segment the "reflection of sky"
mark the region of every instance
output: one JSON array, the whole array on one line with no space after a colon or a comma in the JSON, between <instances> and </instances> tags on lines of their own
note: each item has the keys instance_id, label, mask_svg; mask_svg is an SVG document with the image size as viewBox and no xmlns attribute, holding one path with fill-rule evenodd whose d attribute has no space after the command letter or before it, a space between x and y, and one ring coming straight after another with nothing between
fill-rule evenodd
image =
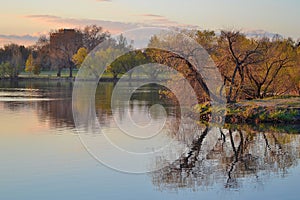
<instances>
[{"instance_id":1,"label":"reflection of sky","mask_svg":"<svg viewBox=\"0 0 300 200\"><path fill-rule=\"evenodd\" d=\"M297 199L298 195L298 188L300 176L300 166L295 167L288 170L289 175L282 179L278 178L269 179L260 185L256 183L245 181L240 191L225 191L222 184L217 184L216 186L194 191L182 188L177 190L175 187L173 192L167 191L160 191L152 185L151 176L146 174L140 175L135 175L117 172L107 168L93 160L83 148L78 139L70 130L61 135L56 135L45 133L41 135L36 134L16 137L12 136L4 137L0 135L0 158L1 162L0 169L0 199L43 199L47 200L58 199L113 199L143 199L147 200L158 199L232 199Z\"/></svg>"},{"instance_id":2,"label":"reflection of sky","mask_svg":"<svg viewBox=\"0 0 300 200\"><path fill-rule=\"evenodd\" d=\"M6 102L0 102L0 124L1 128L0 135L0 199L43 199L47 200L58 199L70 199L74 200L81 199L150 199L236 199L298 199L298 183L300 179L300 165L287 169L287 175L283 178L279 178L280 174L271 174L271 178L257 180L262 181L257 183L255 178L251 179L245 178L242 181L243 184L239 191L225 191L223 182L206 188L199 188L194 191L186 188L170 188L174 191L160 191L152 182L152 178L151 174L136 175L117 172L106 167L96 162L84 149L74 131L72 126L55 127L49 125L49 121L42 121L38 119L48 112L42 113L36 105L42 102L30 102L19 104L12 104L10 108ZM143 111L147 107L135 105L133 108ZM102 149L108 153L109 149ZM138 114L136 118L141 117Z\"/></svg>"},{"instance_id":3,"label":"reflection of sky","mask_svg":"<svg viewBox=\"0 0 300 200\"><path fill-rule=\"evenodd\" d=\"M24 112L15 112L4 109L4 105L3 102L0 102L0 108L1 112L0 117L0 126L1 128L0 135L19 134L26 134L39 133L44 131L48 129L48 123L46 122L42 124L39 123L39 121L38 117L33 110L28 110Z\"/></svg>"}]
</instances>

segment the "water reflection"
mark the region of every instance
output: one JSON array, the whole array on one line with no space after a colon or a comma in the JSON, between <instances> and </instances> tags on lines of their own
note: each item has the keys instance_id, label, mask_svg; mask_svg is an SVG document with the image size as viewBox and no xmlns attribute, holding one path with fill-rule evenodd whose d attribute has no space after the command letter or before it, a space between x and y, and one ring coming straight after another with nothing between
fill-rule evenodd
<instances>
[{"instance_id":1,"label":"water reflection","mask_svg":"<svg viewBox=\"0 0 300 200\"><path fill-rule=\"evenodd\" d=\"M163 104L166 109L168 116L173 119L167 124L171 137L188 145L190 149L175 162L159 171L151 173L152 183L161 190L170 189L190 188L195 189L209 186L212 187L218 184L222 184L224 188L231 189L237 189L242 187L246 184L259 184L264 182L271 177L285 177L288 173L290 168L297 166L300 156L300 144L299 127L292 127L258 126L254 127L250 126L228 126L224 128L208 127L203 125L191 126L188 119L184 122L185 124L182 129L178 131L179 116L178 109L174 104L167 101L162 100L159 95L159 91L161 88L156 85L148 85L138 90L131 98L132 101L128 108L120 108L124 112L128 109L134 114L144 112L153 105L158 103ZM26 113L30 110L35 112L40 124L30 124L34 127L44 123L50 124L50 129L56 130L61 128L70 129L74 128L72 109L72 90L73 84L70 82L39 81L27 82L18 81L20 82L0 82L0 105L1 113L9 112L13 113L10 117L17 113ZM110 100L114 85L113 83L102 83L98 86L95 98L95 103L96 111L99 121L109 127L112 119L111 104ZM159 120L161 116L159 112L154 112L152 117ZM161 162L164 158L157 158L157 162ZM120 119L126 121L121 114Z\"/></svg>"},{"instance_id":2,"label":"water reflection","mask_svg":"<svg viewBox=\"0 0 300 200\"><path fill-rule=\"evenodd\" d=\"M167 113L169 116L176 115L178 111L178 107L165 100L161 98L159 92L163 87L156 84L149 84L140 88L132 95L131 100L129 107L120 107L120 113L125 113L127 108L131 113L148 112L148 109L153 105L157 104L161 104L165 108ZM115 84L111 83L100 83L97 88L95 96L95 103L96 113L99 121L101 121L103 125L107 125L112 118L111 98L113 90ZM123 85L125 92L127 87L131 87L136 83L129 82ZM157 119L160 118L159 113L153 113L152 117ZM121 120L126 120L122 114L120 116Z\"/></svg>"},{"instance_id":3,"label":"water reflection","mask_svg":"<svg viewBox=\"0 0 300 200\"><path fill-rule=\"evenodd\" d=\"M3 106L4 110L8 110L16 113L21 112L25 112L29 109L34 111L38 117L40 123L45 123L49 124L51 129L64 128L73 128L74 126L73 118L72 113L72 101L71 97L73 84L69 82L36 81L29 82L17 81L10 82L0 82L0 102ZM39 124L32 124L33 127Z\"/></svg>"},{"instance_id":4,"label":"water reflection","mask_svg":"<svg viewBox=\"0 0 300 200\"><path fill-rule=\"evenodd\" d=\"M46 122L50 123L51 128L56 129L68 127L73 129L75 125L74 125L72 109L72 91L73 83L66 81L34 81L30 82L26 81L11 81L13 82L0 81L0 103L4 109L14 112L24 112L27 108L35 111L41 123ZM132 97L132 101L129 108L132 112L146 111L150 106L158 103L164 105L170 115L176 111L176 107L170 105L165 101L161 101L159 94L160 87L157 85L148 85L137 91ZM111 97L114 85L113 83L100 82L95 95L95 106L98 119L103 124L108 125L112 119L111 104ZM159 113L153 113L153 117L160 118ZM131 85L135 83L127 83ZM124 85L125 89L128 86ZM124 113L126 111L122 108Z\"/></svg>"},{"instance_id":5,"label":"water reflection","mask_svg":"<svg viewBox=\"0 0 300 200\"><path fill-rule=\"evenodd\" d=\"M217 184L223 184L224 188L233 189L237 189L241 187L245 184L259 184L269 178L278 175L283 177L288 173L288 169L298 164L298 160L300 156L300 136L297 134L290 134L271 131L264 131L258 132L249 127L242 127L245 129L233 128L224 129L218 128L207 128L202 128L200 136L191 143L190 150L171 165L163 169L152 174L152 178L153 184L157 186L160 190L168 189L189 188L196 189L200 187L204 187L213 186Z\"/></svg>"}]
</instances>

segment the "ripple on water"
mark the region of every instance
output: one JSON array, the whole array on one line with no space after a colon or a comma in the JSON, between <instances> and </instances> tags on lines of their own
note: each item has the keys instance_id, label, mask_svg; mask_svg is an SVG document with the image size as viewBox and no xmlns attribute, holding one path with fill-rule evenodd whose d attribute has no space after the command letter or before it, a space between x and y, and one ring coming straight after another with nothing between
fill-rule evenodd
<instances>
[{"instance_id":1,"label":"ripple on water","mask_svg":"<svg viewBox=\"0 0 300 200\"><path fill-rule=\"evenodd\" d=\"M0 88L0 101L3 102L27 102L40 101L44 101L61 100L57 98L49 98L44 95L42 90L38 89L24 88Z\"/></svg>"}]
</instances>

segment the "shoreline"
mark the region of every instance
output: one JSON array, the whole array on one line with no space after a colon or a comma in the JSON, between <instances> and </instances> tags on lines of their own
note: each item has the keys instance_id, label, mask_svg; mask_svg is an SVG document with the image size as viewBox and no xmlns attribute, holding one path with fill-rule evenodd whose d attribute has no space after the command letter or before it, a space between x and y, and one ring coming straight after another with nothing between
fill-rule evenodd
<instances>
[{"instance_id":1,"label":"shoreline","mask_svg":"<svg viewBox=\"0 0 300 200\"><path fill-rule=\"evenodd\" d=\"M274 125L275 124L281 124L300 125L300 96L279 96L270 98L242 101L235 103L228 103L226 107L225 123L236 124L259 124L261 123ZM21 76L16 79L5 78L1 78L0 82L11 82L26 81L30 82L39 81L54 81L75 83L76 77L71 78L69 77L27 77ZM189 116L195 119L195 120L199 120L198 116L196 115L200 114L200 119L200 121L207 122L210 117L211 111L209 104L204 104L202 105L198 105L194 112ZM102 77L98 82L116 82L120 80L119 76L117 79L111 77ZM124 80L132 81L136 82L145 81L145 79L138 78L134 78L130 79L126 79ZM166 81L164 80L155 80L158 81Z\"/></svg>"},{"instance_id":2,"label":"shoreline","mask_svg":"<svg viewBox=\"0 0 300 200\"><path fill-rule=\"evenodd\" d=\"M67 77L20 77L12 79L10 78L0 78L0 82L3 81L9 82L26 81L61 81L70 82L74 82L76 81L76 77L71 77L73 78ZM99 82L117 82L122 78L105 77L101 77L99 80ZM145 79L141 78L134 78L128 79L130 78L125 78L121 80L123 80L137 82L145 82ZM156 81L161 82L169 80L167 79L152 79L148 78L147 81ZM81 80L84 81L96 81L91 79L92 80Z\"/></svg>"},{"instance_id":3,"label":"shoreline","mask_svg":"<svg viewBox=\"0 0 300 200\"><path fill-rule=\"evenodd\" d=\"M250 123L257 124L261 123L280 124L286 123L293 124L300 124L300 97L279 97L273 98L260 99L248 101L243 101L236 103L227 105L227 112L225 120L226 123Z\"/></svg>"},{"instance_id":4,"label":"shoreline","mask_svg":"<svg viewBox=\"0 0 300 200\"><path fill-rule=\"evenodd\" d=\"M225 123L234 125L243 124L254 124L258 125L263 123L272 125L276 124L278 125L283 124L296 125L300 125L300 96L282 96L278 97L271 98L242 101L235 103L228 103L226 106L226 110L217 110L214 112L220 113L219 116L224 116L225 111ZM198 120L204 122L208 122L211 117L212 110L209 103L204 104L200 104L194 109L194 113L190 115L193 119ZM217 122L222 119L216 119Z\"/></svg>"}]
</instances>

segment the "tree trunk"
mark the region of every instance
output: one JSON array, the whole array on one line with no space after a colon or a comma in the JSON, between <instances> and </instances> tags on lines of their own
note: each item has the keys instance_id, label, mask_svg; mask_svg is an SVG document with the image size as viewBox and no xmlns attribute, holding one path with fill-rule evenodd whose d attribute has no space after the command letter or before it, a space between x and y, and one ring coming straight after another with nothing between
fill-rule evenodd
<instances>
[{"instance_id":1,"label":"tree trunk","mask_svg":"<svg viewBox=\"0 0 300 200\"><path fill-rule=\"evenodd\" d=\"M73 67L71 65L69 68L69 77L72 78L73 76L73 72L72 74L73 70Z\"/></svg>"},{"instance_id":2,"label":"tree trunk","mask_svg":"<svg viewBox=\"0 0 300 200\"><path fill-rule=\"evenodd\" d=\"M235 86L235 79L237 71L239 67L239 66L240 65L236 64L233 74L231 80L229 91L227 98L227 102L229 103L232 102L232 98L231 100L234 84Z\"/></svg>"},{"instance_id":3,"label":"tree trunk","mask_svg":"<svg viewBox=\"0 0 300 200\"><path fill-rule=\"evenodd\" d=\"M117 80L117 78L118 74L113 74L113 80Z\"/></svg>"},{"instance_id":4,"label":"tree trunk","mask_svg":"<svg viewBox=\"0 0 300 200\"><path fill-rule=\"evenodd\" d=\"M257 94L256 98L261 98L264 96L262 95L261 94L261 85L258 85L257 88Z\"/></svg>"},{"instance_id":5,"label":"tree trunk","mask_svg":"<svg viewBox=\"0 0 300 200\"><path fill-rule=\"evenodd\" d=\"M58 70L57 77L61 77L61 74L62 68L58 68Z\"/></svg>"}]
</instances>

